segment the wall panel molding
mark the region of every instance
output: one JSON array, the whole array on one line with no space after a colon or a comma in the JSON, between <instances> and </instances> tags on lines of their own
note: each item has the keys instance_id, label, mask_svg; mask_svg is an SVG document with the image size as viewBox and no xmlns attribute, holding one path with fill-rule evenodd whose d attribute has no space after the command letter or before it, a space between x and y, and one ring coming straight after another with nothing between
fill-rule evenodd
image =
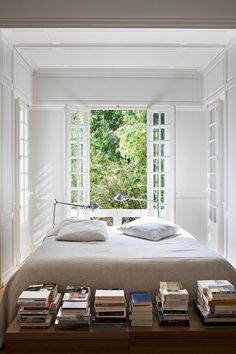
<instances>
[{"instance_id":1,"label":"wall panel molding","mask_svg":"<svg viewBox=\"0 0 236 354\"><path fill-rule=\"evenodd\" d=\"M107 104L125 104L130 105L135 104L152 106L153 105L163 103L167 104L170 103L186 105L189 104L196 105L201 103L201 75L186 77L139 77L138 75L133 77L80 77L64 77L49 75L41 75L35 75L34 88L34 104L65 103L78 103L85 106Z\"/></svg>"}]
</instances>

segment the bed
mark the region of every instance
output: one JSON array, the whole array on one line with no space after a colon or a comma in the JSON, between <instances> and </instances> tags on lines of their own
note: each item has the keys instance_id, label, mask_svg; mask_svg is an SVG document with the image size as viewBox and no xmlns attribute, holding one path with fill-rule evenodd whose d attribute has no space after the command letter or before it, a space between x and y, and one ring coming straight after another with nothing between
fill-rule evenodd
<instances>
[{"instance_id":1,"label":"bed","mask_svg":"<svg viewBox=\"0 0 236 354\"><path fill-rule=\"evenodd\" d=\"M16 303L18 295L30 284L56 282L61 293L68 284L79 284L91 286L92 295L97 288L123 288L128 296L130 291L149 291L154 300L161 280L180 280L189 292L191 301L196 295L196 287L198 279L227 279L236 286L236 271L228 261L197 241L194 237L182 228L173 236L154 242L125 235L115 228L109 228L109 236L105 242L63 242L56 240L57 230L50 232L41 245L26 261L7 283L0 306L0 339L1 345L4 338L4 332L16 315Z\"/></svg>"}]
</instances>

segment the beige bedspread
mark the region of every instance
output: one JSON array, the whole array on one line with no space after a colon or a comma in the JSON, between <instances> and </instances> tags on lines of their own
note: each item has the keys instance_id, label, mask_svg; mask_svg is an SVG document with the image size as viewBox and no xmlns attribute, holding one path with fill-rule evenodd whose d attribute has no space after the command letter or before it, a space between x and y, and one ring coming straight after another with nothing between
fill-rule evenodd
<instances>
[{"instance_id":1,"label":"beige bedspread","mask_svg":"<svg viewBox=\"0 0 236 354\"><path fill-rule=\"evenodd\" d=\"M128 296L129 291L149 291L153 299L157 293L160 281L167 280L180 280L190 293L191 301L196 295L196 285L198 279L226 279L230 281L236 286L236 270L223 258L200 243L188 233L182 229L176 236L162 240L158 242L153 242L122 235L116 230L111 228L108 239L104 242L71 242L57 241L54 236L47 237L39 248L32 254L18 271L14 275L7 284L0 307L0 344L3 339L4 332L16 314L16 303L18 295L30 284L50 282L57 282L60 292L63 292L67 284L78 284L90 286L93 294L96 288L123 288Z\"/></svg>"}]
</instances>

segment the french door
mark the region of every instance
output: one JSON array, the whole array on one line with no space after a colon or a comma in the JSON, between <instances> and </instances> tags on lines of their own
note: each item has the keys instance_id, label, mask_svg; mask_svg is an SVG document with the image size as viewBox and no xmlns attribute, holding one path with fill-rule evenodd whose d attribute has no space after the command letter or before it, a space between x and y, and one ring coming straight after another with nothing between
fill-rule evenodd
<instances>
[{"instance_id":1,"label":"french door","mask_svg":"<svg viewBox=\"0 0 236 354\"><path fill-rule=\"evenodd\" d=\"M218 100L208 108L208 243L211 248L218 252L221 252L220 245L223 227L222 223L223 223L223 175L223 130L222 107L222 102Z\"/></svg>"},{"instance_id":2,"label":"french door","mask_svg":"<svg viewBox=\"0 0 236 354\"><path fill-rule=\"evenodd\" d=\"M29 121L28 123L29 110L28 106L23 102L21 100L17 99L15 103L16 107L16 168L16 239L16 264L19 264L28 256L30 244L30 237L29 210L29 148L28 127Z\"/></svg>"}]
</instances>

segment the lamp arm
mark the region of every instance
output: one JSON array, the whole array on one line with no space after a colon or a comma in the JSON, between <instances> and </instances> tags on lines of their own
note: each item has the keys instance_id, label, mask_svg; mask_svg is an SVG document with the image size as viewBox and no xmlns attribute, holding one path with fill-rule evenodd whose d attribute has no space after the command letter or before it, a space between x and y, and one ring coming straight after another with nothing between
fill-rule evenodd
<instances>
[{"instance_id":1,"label":"lamp arm","mask_svg":"<svg viewBox=\"0 0 236 354\"><path fill-rule=\"evenodd\" d=\"M86 209L90 208L90 205L82 205L73 203L65 202L57 201L55 198L53 206L53 228L55 225L55 221L56 209L56 205L59 204L73 206L80 207Z\"/></svg>"}]
</instances>

